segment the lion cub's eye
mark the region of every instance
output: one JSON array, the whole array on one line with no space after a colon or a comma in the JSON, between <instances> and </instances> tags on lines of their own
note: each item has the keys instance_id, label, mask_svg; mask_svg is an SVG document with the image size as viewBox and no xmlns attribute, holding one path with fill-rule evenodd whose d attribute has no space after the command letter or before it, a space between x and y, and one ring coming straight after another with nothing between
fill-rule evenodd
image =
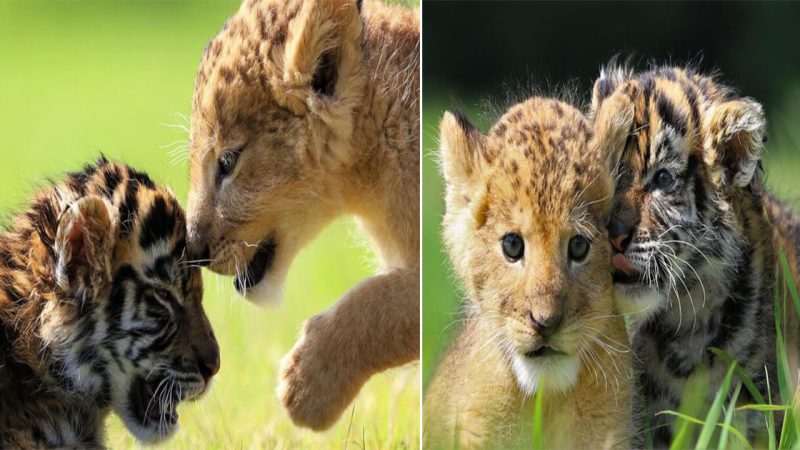
<instances>
[{"instance_id":1,"label":"lion cub's eye","mask_svg":"<svg viewBox=\"0 0 800 450\"><path fill-rule=\"evenodd\" d=\"M568 255L570 259L575 262L580 262L584 260L588 254L590 248L590 244L588 240L583 236L579 235L575 235L569 240L568 247Z\"/></svg>"},{"instance_id":2,"label":"lion cub's eye","mask_svg":"<svg viewBox=\"0 0 800 450\"><path fill-rule=\"evenodd\" d=\"M655 186L660 189L665 189L671 186L674 182L674 178L670 172L665 169L661 169L654 175L653 180Z\"/></svg>"},{"instance_id":3,"label":"lion cub's eye","mask_svg":"<svg viewBox=\"0 0 800 450\"><path fill-rule=\"evenodd\" d=\"M524 242L518 234L514 233L509 233L504 236L502 240L502 246L503 252L507 259L512 262L515 262L522 258L524 251Z\"/></svg>"},{"instance_id":4,"label":"lion cub's eye","mask_svg":"<svg viewBox=\"0 0 800 450\"><path fill-rule=\"evenodd\" d=\"M222 178L226 177L232 173L235 168L238 161L239 156L241 152L240 150L230 150L232 151L227 151L222 154L218 161L219 167L219 176Z\"/></svg>"}]
</instances>

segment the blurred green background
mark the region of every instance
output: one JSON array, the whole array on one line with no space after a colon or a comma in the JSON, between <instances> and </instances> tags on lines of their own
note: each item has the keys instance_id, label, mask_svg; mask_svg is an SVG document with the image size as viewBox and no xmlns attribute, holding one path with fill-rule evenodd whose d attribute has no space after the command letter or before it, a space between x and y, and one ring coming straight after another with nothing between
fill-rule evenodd
<instances>
[{"instance_id":1,"label":"blurred green background","mask_svg":"<svg viewBox=\"0 0 800 450\"><path fill-rule=\"evenodd\" d=\"M185 200L188 178L186 165L169 153L186 141L187 134L179 128L187 124L194 79L202 49L229 16L238 9L238 1L188 2L56 2L2 1L0 7L0 213L5 223L12 212L19 210L34 188L99 156L100 152L150 173L157 181L171 186L181 200ZM371 379L334 428L321 434L294 427L274 395L278 360L291 349L305 319L323 310L374 269L373 256L360 237L351 219L340 220L331 226L297 257L289 276L284 304L276 309L260 309L235 296L231 279L206 274L205 305L221 346L222 367L209 394L201 401L179 407L181 429L164 448L417 448L419 440L419 367L405 367L380 374ZM115 417L109 420L108 446L113 449L137 446Z\"/></svg>"},{"instance_id":2,"label":"blurred green background","mask_svg":"<svg viewBox=\"0 0 800 450\"><path fill-rule=\"evenodd\" d=\"M769 123L769 141L764 159L767 182L771 190L794 206L800 205L800 31L800 3L710 2L423 2L423 225L423 386L427 386L439 356L458 329L456 324L461 294L441 245L441 220L444 208L442 181L435 163L438 145L438 123L445 109L459 109L485 132L497 117L481 105L486 102L509 107L507 98L522 98L533 92L551 93L570 83L577 91L584 107L590 100L591 88L601 66L616 54L631 56L636 68L646 68L648 61L682 63L690 61L705 71L719 69L723 81L738 88L743 95L754 97L765 106Z\"/></svg>"}]
</instances>

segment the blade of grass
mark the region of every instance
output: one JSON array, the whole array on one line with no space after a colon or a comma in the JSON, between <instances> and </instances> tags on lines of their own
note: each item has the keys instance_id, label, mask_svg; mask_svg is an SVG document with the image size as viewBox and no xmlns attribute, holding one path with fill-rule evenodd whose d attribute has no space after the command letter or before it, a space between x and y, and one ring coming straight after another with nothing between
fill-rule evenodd
<instances>
[{"instance_id":1,"label":"blade of grass","mask_svg":"<svg viewBox=\"0 0 800 450\"><path fill-rule=\"evenodd\" d=\"M717 449L722 450L727 449L727 444L733 416L736 409L735 405L741 390L742 384L738 382L729 402L720 436Z\"/></svg>"},{"instance_id":2,"label":"blade of grass","mask_svg":"<svg viewBox=\"0 0 800 450\"><path fill-rule=\"evenodd\" d=\"M691 429L690 424L693 423L703 424L700 421L694 422L688 420L679 421L679 426L673 437L673 439L669 446L670 450L678 450L688 448ZM674 414L679 418L685 419L685 417L691 417L684 414Z\"/></svg>"},{"instance_id":3,"label":"blade of grass","mask_svg":"<svg viewBox=\"0 0 800 450\"><path fill-rule=\"evenodd\" d=\"M751 394L758 404L766 404L767 402L762 393L757 388L750 378L737 363L736 366L736 374L750 394ZM736 362L733 357L723 350L715 347L711 347L710 350L718 357L730 366Z\"/></svg>"},{"instance_id":4,"label":"blade of grass","mask_svg":"<svg viewBox=\"0 0 800 450\"><path fill-rule=\"evenodd\" d=\"M771 450L776 450L776 441L777 437L775 432L776 428L774 420L774 416L773 412L767 412L763 413L767 416L768 440L768 448ZM772 404L771 382L769 375L769 371L765 366L765 373L767 392L768 404Z\"/></svg>"},{"instance_id":5,"label":"blade of grass","mask_svg":"<svg viewBox=\"0 0 800 450\"><path fill-rule=\"evenodd\" d=\"M800 317L800 293L798 293L798 289L792 276L791 271L785 252L781 251L780 254L780 259L784 278L788 286L788 290L793 302L795 307L796 312Z\"/></svg>"},{"instance_id":6,"label":"blade of grass","mask_svg":"<svg viewBox=\"0 0 800 450\"><path fill-rule=\"evenodd\" d=\"M656 414L657 415L663 414L672 415L683 420L688 423L691 423L699 425L703 425L706 423L701 420L694 417L671 410L667 410ZM743 434L734 427L730 426L728 428L729 433L738 439L743 446L748 449L752 449L752 447L748 441ZM724 427L724 424L715 424L720 427Z\"/></svg>"},{"instance_id":7,"label":"blade of grass","mask_svg":"<svg viewBox=\"0 0 800 450\"><path fill-rule=\"evenodd\" d=\"M766 404L771 405L771 400L770 383L767 381L767 397L765 398L752 381L752 380L737 363L736 366L736 374L752 397L755 399L758 404ZM766 422L768 441L768 449L776 449L775 423L773 411L763 411ZM730 365L735 363L734 358L729 354L723 350L712 346L711 350L715 355ZM769 380L769 373L766 373L767 380Z\"/></svg>"},{"instance_id":8,"label":"blade of grass","mask_svg":"<svg viewBox=\"0 0 800 450\"><path fill-rule=\"evenodd\" d=\"M775 297L774 306L776 341L776 352L777 372L780 398L783 402L790 398L793 391L790 386L791 382L791 376L789 373L785 342L783 334L781 321L782 317L782 305L780 295L776 293ZM791 411L787 411L783 421L778 448L786 448L792 439L793 430L788 428L791 421ZM786 288L786 284L791 277L787 277L784 271L784 282L780 285ZM787 293L787 289L783 289L784 303Z\"/></svg>"},{"instance_id":9,"label":"blade of grass","mask_svg":"<svg viewBox=\"0 0 800 450\"><path fill-rule=\"evenodd\" d=\"M460 442L461 444L460 435L461 431L460 422L456 421L454 432L453 450L460 450Z\"/></svg>"},{"instance_id":10,"label":"blade of grass","mask_svg":"<svg viewBox=\"0 0 800 450\"><path fill-rule=\"evenodd\" d=\"M728 370L717 392L706 417L705 423L697 440L695 448L700 449L707 449L715 430L715 426L720 415L726 398L730 389L731 382L736 366L735 362Z\"/></svg>"},{"instance_id":11,"label":"blade of grass","mask_svg":"<svg viewBox=\"0 0 800 450\"><path fill-rule=\"evenodd\" d=\"M536 450L545 448L544 443L544 439L542 427L543 405L542 394L541 390L537 390L534 401L533 436L532 444L534 449Z\"/></svg>"},{"instance_id":12,"label":"blade of grass","mask_svg":"<svg viewBox=\"0 0 800 450\"><path fill-rule=\"evenodd\" d=\"M776 308L775 313L776 317L777 351L777 359L779 382L783 382L781 386L781 399L788 405L795 404L795 390L792 386L793 381L787 354L787 345L782 334L782 329L780 321L785 316ZM784 287L784 306L786 303L786 290L794 305L795 313L800 314L800 296L785 253L781 251L780 256L781 267L784 282L780 285ZM795 410L791 407L786 410L781 433L780 444L781 448L788 448L794 444L800 436ZM788 310L783 312L788 315Z\"/></svg>"},{"instance_id":13,"label":"blade of grass","mask_svg":"<svg viewBox=\"0 0 800 450\"><path fill-rule=\"evenodd\" d=\"M746 404L748 405L743 405L736 408L737 411L749 410L762 411L762 412L767 411L784 411L790 408L788 405L773 405L751 404Z\"/></svg>"},{"instance_id":14,"label":"blade of grass","mask_svg":"<svg viewBox=\"0 0 800 450\"><path fill-rule=\"evenodd\" d=\"M687 380L683 391L681 397L679 409L679 413L689 416L698 416L708 409L708 395L710 383L710 377L707 368L698 368ZM694 440L695 432L694 423L677 418L672 425L674 432L672 441L670 444L670 449L681 449L690 448Z\"/></svg>"},{"instance_id":15,"label":"blade of grass","mask_svg":"<svg viewBox=\"0 0 800 450\"><path fill-rule=\"evenodd\" d=\"M790 420L793 425L794 435L794 441L791 443L793 447L800 446L800 420L798 420L800 417L800 386L796 387L794 395L790 404L790 417L786 420Z\"/></svg>"},{"instance_id":16,"label":"blade of grass","mask_svg":"<svg viewBox=\"0 0 800 450\"><path fill-rule=\"evenodd\" d=\"M781 303L776 300L775 305L776 349L776 357L778 369L778 382L780 391L780 395L782 400L791 398L791 394L793 391L790 386L791 375L789 374L788 363L786 352L786 345L782 329L781 318Z\"/></svg>"}]
</instances>

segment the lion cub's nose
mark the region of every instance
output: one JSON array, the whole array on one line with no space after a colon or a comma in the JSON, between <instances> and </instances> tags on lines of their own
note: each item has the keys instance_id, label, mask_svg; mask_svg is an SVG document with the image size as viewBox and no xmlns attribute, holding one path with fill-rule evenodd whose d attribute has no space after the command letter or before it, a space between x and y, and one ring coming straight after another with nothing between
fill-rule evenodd
<instances>
[{"instance_id":1,"label":"lion cub's nose","mask_svg":"<svg viewBox=\"0 0 800 450\"><path fill-rule=\"evenodd\" d=\"M557 330L561 323L564 316L559 312L548 315L542 315L534 316L534 312L528 311L528 324L539 334L545 337L549 337L551 335Z\"/></svg>"},{"instance_id":2,"label":"lion cub's nose","mask_svg":"<svg viewBox=\"0 0 800 450\"><path fill-rule=\"evenodd\" d=\"M195 265L202 266L204 267L209 265L211 261L210 256L210 249L208 244L199 244L198 248L193 247L195 246L188 247L187 255L189 260Z\"/></svg>"}]
</instances>

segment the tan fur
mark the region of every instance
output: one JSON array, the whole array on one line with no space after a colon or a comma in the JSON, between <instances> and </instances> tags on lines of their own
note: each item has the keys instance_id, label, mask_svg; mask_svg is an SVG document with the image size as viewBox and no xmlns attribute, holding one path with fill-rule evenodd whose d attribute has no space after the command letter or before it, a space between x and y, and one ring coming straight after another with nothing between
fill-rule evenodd
<instances>
[{"instance_id":1,"label":"tan fur","mask_svg":"<svg viewBox=\"0 0 800 450\"><path fill-rule=\"evenodd\" d=\"M265 243L273 245L274 256L262 281L241 293L251 300L273 300L281 297L282 285L294 255L334 218L343 214L354 214L376 249L384 270L348 292L333 308L307 321L299 342L282 363L279 396L296 424L322 430L335 422L363 384L374 373L419 359L419 11L367 1L359 11L354 0L266 0L245 2L206 49L197 76L193 104L191 142L191 187L189 197L189 246L195 256L208 244L211 270L246 278L242 273ZM231 151L242 150L235 170L223 181L217 176L220 157Z\"/></svg>"},{"instance_id":2,"label":"tan fur","mask_svg":"<svg viewBox=\"0 0 800 450\"><path fill-rule=\"evenodd\" d=\"M464 329L445 356L427 392L424 407L424 445L429 448L496 448L531 444L535 394L543 396L543 440L548 448L614 448L626 445L631 429L630 359L624 322L613 305L609 261L610 253L605 226L610 210L613 182L603 155L626 138L634 110L629 104L629 115L598 116L593 131L581 113L565 103L535 97L510 109L485 137L463 119L446 113L441 125L442 165L447 187L444 238L456 271L464 281L468 295ZM525 241L525 256L517 262L507 259L500 244L509 232L518 233ZM574 261L567 257L568 242L575 235L585 236L592 243L585 261ZM537 365L544 379L525 380L517 367L520 360ZM530 320L543 322L556 315L564 318L550 336L539 331ZM543 344L566 355L530 356L530 352ZM572 373L545 364L565 365L563 357L576 364Z\"/></svg>"}]
</instances>

